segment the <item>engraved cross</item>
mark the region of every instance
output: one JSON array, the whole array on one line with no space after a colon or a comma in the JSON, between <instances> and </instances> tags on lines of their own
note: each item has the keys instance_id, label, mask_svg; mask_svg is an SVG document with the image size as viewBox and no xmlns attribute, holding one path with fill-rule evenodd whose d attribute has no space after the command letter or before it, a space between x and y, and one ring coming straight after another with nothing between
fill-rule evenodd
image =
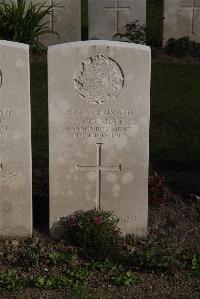
<instances>
[{"instance_id":1,"label":"engraved cross","mask_svg":"<svg viewBox=\"0 0 200 299\"><path fill-rule=\"evenodd\" d=\"M102 171L121 171L121 164L120 164L116 166L110 166L102 165L102 161L101 157L102 151L102 143L96 143L97 151L97 162L95 166L82 166L78 164L76 164L76 171L81 170L86 170L84 171L92 170L96 170L96 208L101 208L101 175Z\"/></svg>"},{"instance_id":2,"label":"engraved cross","mask_svg":"<svg viewBox=\"0 0 200 299\"><path fill-rule=\"evenodd\" d=\"M51 30L54 30L54 11L58 9L64 9L64 6L59 5L59 7L56 7L52 8L52 9L49 13L50 20L49 22L49 26ZM55 2L54 0L50 0L46 2L42 5L42 8L47 9L49 6L54 4Z\"/></svg>"},{"instance_id":3,"label":"engraved cross","mask_svg":"<svg viewBox=\"0 0 200 299\"><path fill-rule=\"evenodd\" d=\"M181 9L190 9L191 11L192 16L191 17L191 33L194 34L195 34L195 12L198 10L200 10L200 1L198 0L191 0L191 4L184 4L184 0L183 0L183 4L181 5Z\"/></svg>"},{"instance_id":4,"label":"engraved cross","mask_svg":"<svg viewBox=\"0 0 200 299\"><path fill-rule=\"evenodd\" d=\"M115 6L105 7L104 8L105 11L114 11L116 12L115 17L115 33L118 33L119 31L119 12L122 11L128 11L126 10L130 11L130 7L125 7L119 6L119 0L115 0Z\"/></svg>"}]
</instances>

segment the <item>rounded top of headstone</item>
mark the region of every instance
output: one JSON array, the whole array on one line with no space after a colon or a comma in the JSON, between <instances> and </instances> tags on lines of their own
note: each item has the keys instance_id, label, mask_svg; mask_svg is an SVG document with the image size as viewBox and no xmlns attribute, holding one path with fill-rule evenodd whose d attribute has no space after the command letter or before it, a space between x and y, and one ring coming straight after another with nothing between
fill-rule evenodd
<instances>
[{"instance_id":1,"label":"rounded top of headstone","mask_svg":"<svg viewBox=\"0 0 200 299\"><path fill-rule=\"evenodd\" d=\"M97 47L101 46L106 47L114 47L130 49L150 52L151 50L149 46L134 43L130 43L122 41L118 41L102 40L87 40L85 41L70 42L66 43L53 45L48 47L48 53L53 52L51 51L56 51L68 48L74 48L91 47Z\"/></svg>"},{"instance_id":2,"label":"rounded top of headstone","mask_svg":"<svg viewBox=\"0 0 200 299\"><path fill-rule=\"evenodd\" d=\"M29 50L29 45L27 44L16 42L5 40L0 40L0 47L3 46L13 48L17 48L25 50Z\"/></svg>"},{"instance_id":3,"label":"rounded top of headstone","mask_svg":"<svg viewBox=\"0 0 200 299\"><path fill-rule=\"evenodd\" d=\"M124 84L124 76L122 71L120 67L117 62L103 54L97 54L86 59L82 62L80 66L75 73L74 82L75 88L77 92L87 103L92 104L102 104L107 103L116 98L120 94Z\"/></svg>"}]
</instances>

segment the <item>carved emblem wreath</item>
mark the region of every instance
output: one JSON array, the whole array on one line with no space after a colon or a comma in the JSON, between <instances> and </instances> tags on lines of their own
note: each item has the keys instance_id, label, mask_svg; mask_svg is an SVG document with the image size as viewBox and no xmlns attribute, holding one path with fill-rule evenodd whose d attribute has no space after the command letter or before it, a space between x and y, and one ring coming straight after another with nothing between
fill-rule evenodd
<instances>
[{"instance_id":1,"label":"carved emblem wreath","mask_svg":"<svg viewBox=\"0 0 200 299\"><path fill-rule=\"evenodd\" d=\"M82 62L81 66L75 74L74 78L74 82L75 88L79 95L90 104L103 104L109 102L117 97L120 93L123 87L124 79L122 71L117 63L112 59L107 57L102 54L98 54L89 58Z\"/></svg>"}]
</instances>

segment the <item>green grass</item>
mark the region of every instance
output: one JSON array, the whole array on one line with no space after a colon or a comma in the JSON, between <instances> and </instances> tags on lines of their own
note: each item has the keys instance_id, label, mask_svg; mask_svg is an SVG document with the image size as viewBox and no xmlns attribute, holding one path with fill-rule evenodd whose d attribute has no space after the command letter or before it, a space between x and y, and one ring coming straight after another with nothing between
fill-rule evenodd
<instances>
[{"instance_id":1,"label":"green grass","mask_svg":"<svg viewBox=\"0 0 200 299\"><path fill-rule=\"evenodd\" d=\"M199 120L200 104L199 98L200 90L199 80L200 74L200 65L182 64L154 63L152 71L151 114L151 158L164 162L172 162L183 163L187 166L195 166L200 167L200 145L198 142L200 139L200 124Z\"/></svg>"},{"instance_id":2,"label":"green grass","mask_svg":"<svg viewBox=\"0 0 200 299\"><path fill-rule=\"evenodd\" d=\"M200 124L199 120L200 110L200 103L199 99L200 89L199 81L200 73L200 65L190 64L154 63L152 70L151 105L151 119L150 142L150 160L156 163L166 176L167 182L180 191L184 193L191 193L200 192L200 183L199 179L200 165Z\"/></svg>"},{"instance_id":3,"label":"green grass","mask_svg":"<svg viewBox=\"0 0 200 299\"><path fill-rule=\"evenodd\" d=\"M46 162L48 159L48 140L47 136L48 132L48 107L47 109L48 102L47 79L47 67L45 63L35 63L31 65L31 85L32 113L33 111L32 118L32 127L33 149L33 159L39 161Z\"/></svg>"},{"instance_id":4,"label":"green grass","mask_svg":"<svg viewBox=\"0 0 200 299\"><path fill-rule=\"evenodd\" d=\"M33 166L33 199L34 221L34 226L38 226L41 228L45 224L47 227L48 223L48 196L49 198L48 189L48 102L47 79L47 67L46 63L31 63L31 98L32 120L32 144Z\"/></svg>"}]
</instances>

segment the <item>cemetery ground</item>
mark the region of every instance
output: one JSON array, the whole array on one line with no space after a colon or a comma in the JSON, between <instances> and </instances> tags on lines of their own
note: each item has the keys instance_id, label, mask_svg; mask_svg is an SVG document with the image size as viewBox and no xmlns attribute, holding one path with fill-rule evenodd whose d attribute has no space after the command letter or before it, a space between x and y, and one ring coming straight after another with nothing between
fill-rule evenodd
<instances>
[{"instance_id":1,"label":"cemetery ground","mask_svg":"<svg viewBox=\"0 0 200 299\"><path fill-rule=\"evenodd\" d=\"M48 235L48 137L47 84L47 76L46 63L39 61L32 62L31 67L32 136L33 141L33 180L34 224L34 237L25 240L15 239L0 239L0 298L179 298L200 298L200 235L200 143L199 117L200 105L199 99L200 89L199 81L200 73L200 65L185 61L166 59L158 60L154 58L152 66L151 107L150 158L151 166L149 178L149 231L147 240L136 240L130 236L126 241L126 255L115 258L110 257L105 260L95 261L86 256L80 248L71 246L68 242L52 240Z\"/></svg>"}]
</instances>

